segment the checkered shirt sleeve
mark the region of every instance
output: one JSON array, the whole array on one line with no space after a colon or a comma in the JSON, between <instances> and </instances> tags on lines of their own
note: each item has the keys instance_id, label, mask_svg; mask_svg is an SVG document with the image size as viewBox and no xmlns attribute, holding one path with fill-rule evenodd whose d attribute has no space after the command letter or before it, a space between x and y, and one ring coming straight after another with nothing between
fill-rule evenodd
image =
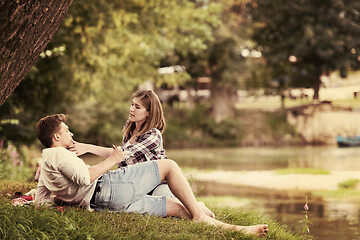
<instances>
[{"instance_id":1,"label":"checkered shirt sleeve","mask_svg":"<svg viewBox=\"0 0 360 240\"><path fill-rule=\"evenodd\" d=\"M163 148L163 141L161 132L157 128L153 128L144 134L138 137L134 143L122 149L125 153L125 160L119 165L123 166L130 165L151 160L166 159L165 151ZM124 143L128 140L124 139Z\"/></svg>"}]
</instances>

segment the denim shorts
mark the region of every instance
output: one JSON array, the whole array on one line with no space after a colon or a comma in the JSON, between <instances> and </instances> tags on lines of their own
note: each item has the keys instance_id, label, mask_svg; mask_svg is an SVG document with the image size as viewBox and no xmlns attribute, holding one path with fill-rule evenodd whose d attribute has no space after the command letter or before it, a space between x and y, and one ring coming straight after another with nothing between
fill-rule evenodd
<instances>
[{"instance_id":1,"label":"denim shorts","mask_svg":"<svg viewBox=\"0 0 360 240\"><path fill-rule=\"evenodd\" d=\"M162 196L151 196L146 194L149 192L161 183L159 171L156 161L148 161L150 162L138 163L138 164L120 168L108 172L102 175L102 177L98 179L92 202L91 207L98 210L105 209L116 211L123 211L141 213L165 217L166 215L166 197Z\"/></svg>"}]
</instances>

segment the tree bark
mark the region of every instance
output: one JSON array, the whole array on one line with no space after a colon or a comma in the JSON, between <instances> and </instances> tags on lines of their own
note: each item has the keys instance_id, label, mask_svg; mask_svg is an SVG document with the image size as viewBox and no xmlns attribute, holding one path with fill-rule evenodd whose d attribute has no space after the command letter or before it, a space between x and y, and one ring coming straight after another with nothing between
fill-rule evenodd
<instances>
[{"instance_id":1,"label":"tree bark","mask_svg":"<svg viewBox=\"0 0 360 240\"><path fill-rule=\"evenodd\" d=\"M40 54L54 35L59 26L63 20L73 0L0 0L0 106L4 103L7 98L15 89L29 71L38 58Z\"/></svg>"}]
</instances>

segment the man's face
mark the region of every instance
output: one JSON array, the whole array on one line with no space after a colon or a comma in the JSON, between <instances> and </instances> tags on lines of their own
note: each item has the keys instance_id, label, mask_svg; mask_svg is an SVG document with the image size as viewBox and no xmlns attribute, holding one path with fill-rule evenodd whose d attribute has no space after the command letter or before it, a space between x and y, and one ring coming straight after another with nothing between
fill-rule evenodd
<instances>
[{"instance_id":1,"label":"man's face","mask_svg":"<svg viewBox=\"0 0 360 240\"><path fill-rule=\"evenodd\" d=\"M59 137L59 142L63 147L67 148L73 145L73 139L72 137L73 135L74 134L69 131L69 127L63 122L62 121L60 125L60 129L57 133Z\"/></svg>"}]
</instances>

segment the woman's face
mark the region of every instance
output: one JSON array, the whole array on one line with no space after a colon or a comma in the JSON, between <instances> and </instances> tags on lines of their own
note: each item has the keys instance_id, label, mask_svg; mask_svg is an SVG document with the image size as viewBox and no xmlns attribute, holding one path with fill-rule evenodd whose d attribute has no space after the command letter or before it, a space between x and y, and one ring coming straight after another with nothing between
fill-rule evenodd
<instances>
[{"instance_id":1,"label":"woman's face","mask_svg":"<svg viewBox=\"0 0 360 240\"><path fill-rule=\"evenodd\" d=\"M134 122L142 124L146 119L149 114L149 113L143 105L139 97L134 97L131 104L129 114L129 120Z\"/></svg>"}]
</instances>

